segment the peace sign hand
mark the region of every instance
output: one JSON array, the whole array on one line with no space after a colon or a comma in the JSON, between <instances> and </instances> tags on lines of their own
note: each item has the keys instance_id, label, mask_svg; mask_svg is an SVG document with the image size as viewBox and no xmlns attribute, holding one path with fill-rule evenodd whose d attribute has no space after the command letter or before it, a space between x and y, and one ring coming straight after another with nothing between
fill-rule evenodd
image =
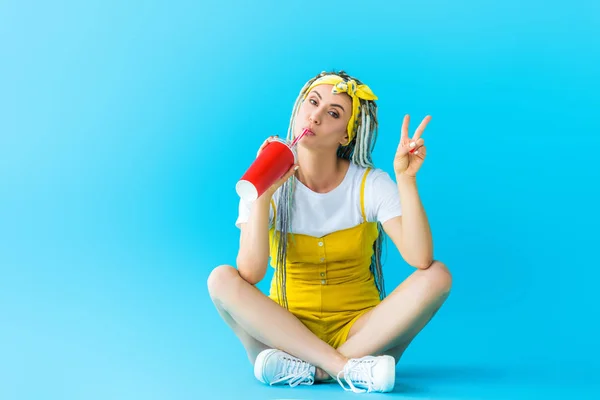
<instances>
[{"instance_id":1,"label":"peace sign hand","mask_svg":"<svg viewBox=\"0 0 600 400\"><path fill-rule=\"evenodd\" d=\"M413 137L409 140L408 133L410 117L407 113L404 118L401 130L401 137L394 160L394 170L397 175L401 175L414 177L422 165L426 155L426 148L424 145L424 140L421 136L425 128L431 119L429 115L425 117L415 132Z\"/></svg>"}]
</instances>

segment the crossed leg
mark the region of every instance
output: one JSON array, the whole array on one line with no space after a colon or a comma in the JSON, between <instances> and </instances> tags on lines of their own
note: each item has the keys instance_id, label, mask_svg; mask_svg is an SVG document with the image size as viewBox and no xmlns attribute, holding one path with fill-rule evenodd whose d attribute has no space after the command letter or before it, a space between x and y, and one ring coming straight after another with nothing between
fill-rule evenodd
<instances>
[{"instance_id":1,"label":"crossed leg","mask_svg":"<svg viewBox=\"0 0 600 400\"><path fill-rule=\"evenodd\" d=\"M221 266L214 269L208 281L209 292L218 311L227 324L231 327L246 349L249 358L252 364L259 353L266 348L278 348L318 366L317 379L324 379L337 373L349 358L357 358L367 355L388 354L393 356L398 360L415 336L424 328L446 299L451 287L451 276L445 265L436 260L429 268L415 271L386 298L377 306L360 317L353 325L346 341L336 350L310 332L293 314L281 307L263 294L255 287L242 279L232 266Z\"/></svg>"},{"instance_id":2,"label":"crossed leg","mask_svg":"<svg viewBox=\"0 0 600 400\"><path fill-rule=\"evenodd\" d=\"M388 354L394 356L397 361L415 337L428 323L443 304L449 294L452 281L451 275L446 266L438 261L434 261L429 268L415 271L378 305L360 317L351 328L346 341L337 350L348 358L355 358L373 354Z\"/></svg>"}]
</instances>

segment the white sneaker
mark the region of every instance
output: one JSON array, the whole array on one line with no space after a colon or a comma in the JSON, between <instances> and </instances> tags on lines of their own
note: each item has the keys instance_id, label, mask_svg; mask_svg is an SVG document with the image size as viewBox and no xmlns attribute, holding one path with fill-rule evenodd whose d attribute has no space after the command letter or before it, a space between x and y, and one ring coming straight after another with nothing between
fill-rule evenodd
<instances>
[{"instance_id":1,"label":"white sneaker","mask_svg":"<svg viewBox=\"0 0 600 400\"><path fill-rule=\"evenodd\" d=\"M292 388L300 384L307 385L312 385L315 380L316 367L289 354L277 349L268 349L263 351L258 355L254 365L254 373L256 378L263 383L271 385L280 384L289 384Z\"/></svg>"},{"instance_id":2,"label":"white sneaker","mask_svg":"<svg viewBox=\"0 0 600 400\"><path fill-rule=\"evenodd\" d=\"M343 370L338 373L337 379L339 384L347 391L352 391L356 393L373 392L389 392L394 388L395 382L395 359L391 356L386 355L377 357L367 356L356 359L350 359L345 365ZM344 379L350 388L345 387L341 380ZM339 378L342 373L344 378Z\"/></svg>"}]
</instances>

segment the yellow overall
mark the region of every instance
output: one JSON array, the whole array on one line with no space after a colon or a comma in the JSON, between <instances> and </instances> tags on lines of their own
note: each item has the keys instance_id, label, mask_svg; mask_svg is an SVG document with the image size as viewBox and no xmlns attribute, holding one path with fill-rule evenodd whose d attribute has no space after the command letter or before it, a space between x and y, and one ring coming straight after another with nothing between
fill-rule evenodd
<instances>
[{"instance_id":1,"label":"yellow overall","mask_svg":"<svg viewBox=\"0 0 600 400\"><path fill-rule=\"evenodd\" d=\"M364 204L364 191L366 178L371 169L367 169L362 179L360 194L360 203L363 222L355 227L334 232L321 237L299 234L294 234L294 239L288 234L286 281L286 291L289 310L305 325L322 340L336 348L345 342L353 323L362 315L380 303L379 293L376 287L373 275L369 269L373 252L373 244L378 235L377 222L367 222ZM280 235L273 226L270 230L270 244L271 266L274 267L277 253L276 235ZM283 300L278 298L277 284L277 273L272 279L269 297L282 306ZM275 205L272 201L275 216Z\"/></svg>"}]
</instances>

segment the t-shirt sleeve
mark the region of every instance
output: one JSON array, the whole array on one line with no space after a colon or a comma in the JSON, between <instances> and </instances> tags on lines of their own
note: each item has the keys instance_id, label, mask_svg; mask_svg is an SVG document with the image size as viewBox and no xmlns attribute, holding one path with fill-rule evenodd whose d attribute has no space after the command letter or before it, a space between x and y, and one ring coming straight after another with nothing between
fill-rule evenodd
<instances>
[{"instance_id":1,"label":"t-shirt sleeve","mask_svg":"<svg viewBox=\"0 0 600 400\"><path fill-rule=\"evenodd\" d=\"M397 184L391 178L388 173L382 170L374 169L367 177L367 181L365 185L365 211L368 222L379 222L383 224L390 219L402 215L400 198Z\"/></svg>"},{"instance_id":2,"label":"t-shirt sleeve","mask_svg":"<svg viewBox=\"0 0 600 400\"><path fill-rule=\"evenodd\" d=\"M240 198L238 209L238 216L235 224L237 228L240 228L242 223L247 223L249 218L252 206L252 202L245 201ZM270 211L269 226L271 226L273 222L273 205L271 202Z\"/></svg>"},{"instance_id":3,"label":"t-shirt sleeve","mask_svg":"<svg viewBox=\"0 0 600 400\"><path fill-rule=\"evenodd\" d=\"M246 223L248 221L251 209L251 203L240 199L238 207L238 216L236 221L235 224L237 228L241 228L240 227L242 223Z\"/></svg>"}]
</instances>

